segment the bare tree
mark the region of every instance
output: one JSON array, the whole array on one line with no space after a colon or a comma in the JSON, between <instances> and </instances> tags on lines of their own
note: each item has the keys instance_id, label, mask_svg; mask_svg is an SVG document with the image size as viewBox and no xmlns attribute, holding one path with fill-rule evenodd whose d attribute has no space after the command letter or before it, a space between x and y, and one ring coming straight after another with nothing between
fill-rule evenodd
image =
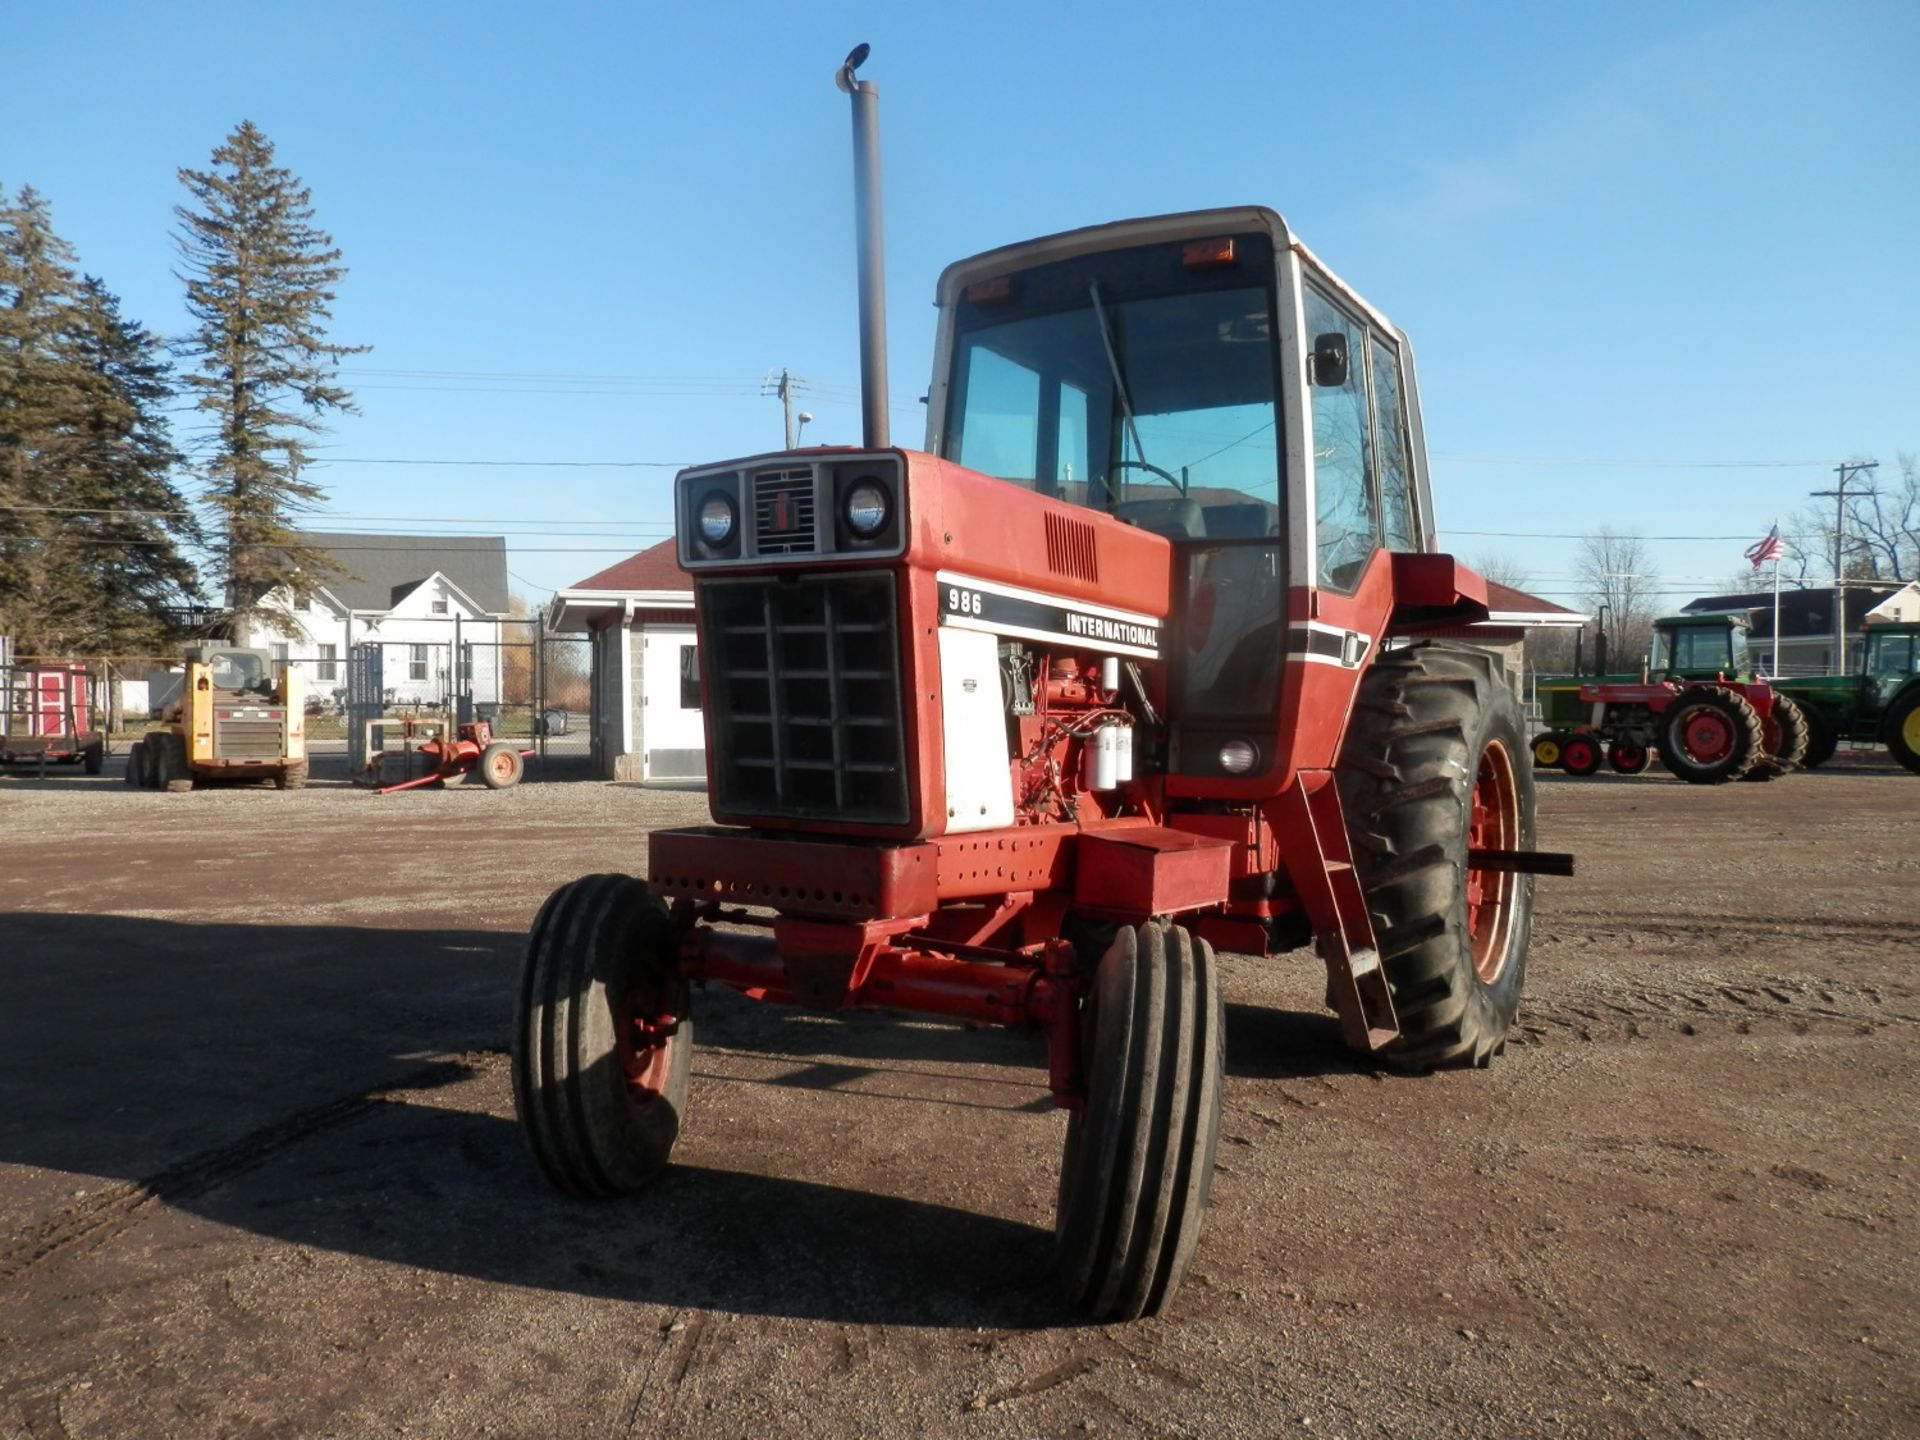
<instances>
[{"instance_id":1,"label":"bare tree","mask_svg":"<svg viewBox=\"0 0 1920 1440\"><path fill-rule=\"evenodd\" d=\"M1876 579L1902 583L1920 576L1920 465L1912 453L1902 453L1896 457L1900 472L1898 479L1879 482L1847 503L1848 578Z\"/></svg>"},{"instance_id":2,"label":"bare tree","mask_svg":"<svg viewBox=\"0 0 1920 1440\"><path fill-rule=\"evenodd\" d=\"M1597 533L1583 539L1575 559L1575 575L1588 604L1609 630L1612 655L1628 655L1644 647L1649 638L1654 617L1659 577L1649 558L1645 540L1637 534L1619 532L1604 526Z\"/></svg>"},{"instance_id":3,"label":"bare tree","mask_svg":"<svg viewBox=\"0 0 1920 1440\"><path fill-rule=\"evenodd\" d=\"M1471 567L1485 579L1518 590L1524 590L1530 581L1530 575L1520 563L1509 555L1487 552L1475 557L1471 562Z\"/></svg>"}]
</instances>

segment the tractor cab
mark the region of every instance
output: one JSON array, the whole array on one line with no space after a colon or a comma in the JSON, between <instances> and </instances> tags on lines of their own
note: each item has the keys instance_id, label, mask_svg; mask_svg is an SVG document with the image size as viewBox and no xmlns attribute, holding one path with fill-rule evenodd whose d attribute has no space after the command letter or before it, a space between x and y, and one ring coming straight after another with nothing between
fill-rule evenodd
<instances>
[{"instance_id":1,"label":"tractor cab","mask_svg":"<svg viewBox=\"0 0 1920 1440\"><path fill-rule=\"evenodd\" d=\"M193 666L205 665L209 685L213 691L236 696L251 694L270 696L275 693L274 663L271 656L265 650L224 646L198 646L188 648L184 655L191 675Z\"/></svg>"},{"instance_id":2,"label":"tractor cab","mask_svg":"<svg viewBox=\"0 0 1920 1440\"><path fill-rule=\"evenodd\" d=\"M1920 623L1908 622L1899 624L1869 625L1865 627L1864 675L1885 691L1896 689L1912 676L1920 675Z\"/></svg>"},{"instance_id":3,"label":"tractor cab","mask_svg":"<svg viewBox=\"0 0 1920 1440\"><path fill-rule=\"evenodd\" d=\"M1670 676L1693 680L1744 679L1753 674L1748 638L1749 624L1744 617L1680 615L1656 620L1648 660L1648 674L1653 677Z\"/></svg>"}]
</instances>

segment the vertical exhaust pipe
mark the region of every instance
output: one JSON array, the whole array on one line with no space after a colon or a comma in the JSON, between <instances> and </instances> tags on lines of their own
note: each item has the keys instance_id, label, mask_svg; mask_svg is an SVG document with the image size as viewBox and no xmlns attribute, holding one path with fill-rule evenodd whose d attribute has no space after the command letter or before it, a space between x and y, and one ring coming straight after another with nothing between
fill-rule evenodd
<instances>
[{"instance_id":1,"label":"vertical exhaust pipe","mask_svg":"<svg viewBox=\"0 0 1920 1440\"><path fill-rule=\"evenodd\" d=\"M852 109L858 269L861 384L864 446L874 450L889 447L885 305L876 85L855 79L855 71L867 58L871 47L862 43L850 53L835 77L838 87L851 97Z\"/></svg>"}]
</instances>

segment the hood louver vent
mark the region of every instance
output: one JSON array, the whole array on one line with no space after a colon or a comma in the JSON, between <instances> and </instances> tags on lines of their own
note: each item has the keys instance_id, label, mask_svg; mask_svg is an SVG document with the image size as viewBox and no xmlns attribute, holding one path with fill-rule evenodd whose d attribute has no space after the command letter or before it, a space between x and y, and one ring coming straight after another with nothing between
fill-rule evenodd
<instances>
[{"instance_id":1,"label":"hood louver vent","mask_svg":"<svg viewBox=\"0 0 1920 1440\"><path fill-rule=\"evenodd\" d=\"M1099 575L1095 526L1087 522L1050 512L1044 514L1044 536L1048 567L1056 574L1079 579L1089 583L1098 583Z\"/></svg>"}]
</instances>

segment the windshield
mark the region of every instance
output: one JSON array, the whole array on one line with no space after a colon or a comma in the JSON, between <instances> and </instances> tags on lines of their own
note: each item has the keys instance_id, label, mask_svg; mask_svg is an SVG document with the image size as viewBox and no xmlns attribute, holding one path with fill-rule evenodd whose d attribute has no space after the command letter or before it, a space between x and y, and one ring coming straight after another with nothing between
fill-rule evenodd
<instances>
[{"instance_id":1,"label":"windshield","mask_svg":"<svg viewBox=\"0 0 1920 1440\"><path fill-rule=\"evenodd\" d=\"M1128 274L1098 275L1085 262L1052 268L1045 288L1067 304L1038 315L965 308L951 369L951 404L942 447L944 456L974 470L1118 517L1176 540L1269 537L1279 530L1279 476L1270 289L1237 272L1235 285L1141 295ZM1186 280L1175 247L1150 247L1174 254L1162 280L1177 285Z\"/></svg>"},{"instance_id":2,"label":"windshield","mask_svg":"<svg viewBox=\"0 0 1920 1440\"><path fill-rule=\"evenodd\" d=\"M243 690L261 688L265 681L265 664L261 656L243 651L222 651L212 655L209 662L212 683L215 688L225 690Z\"/></svg>"},{"instance_id":3,"label":"windshield","mask_svg":"<svg viewBox=\"0 0 1920 1440\"><path fill-rule=\"evenodd\" d=\"M1649 667L1655 672L1744 672L1747 660L1745 633L1729 626L1692 626L1655 631Z\"/></svg>"},{"instance_id":4,"label":"windshield","mask_svg":"<svg viewBox=\"0 0 1920 1440\"><path fill-rule=\"evenodd\" d=\"M1868 652L1866 670L1869 675L1880 681L1898 681L1916 672L1915 658L1916 644L1920 637L1913 634L1881 634L1869 633L1867 642Z\"/></svg>"}]
</instances>

